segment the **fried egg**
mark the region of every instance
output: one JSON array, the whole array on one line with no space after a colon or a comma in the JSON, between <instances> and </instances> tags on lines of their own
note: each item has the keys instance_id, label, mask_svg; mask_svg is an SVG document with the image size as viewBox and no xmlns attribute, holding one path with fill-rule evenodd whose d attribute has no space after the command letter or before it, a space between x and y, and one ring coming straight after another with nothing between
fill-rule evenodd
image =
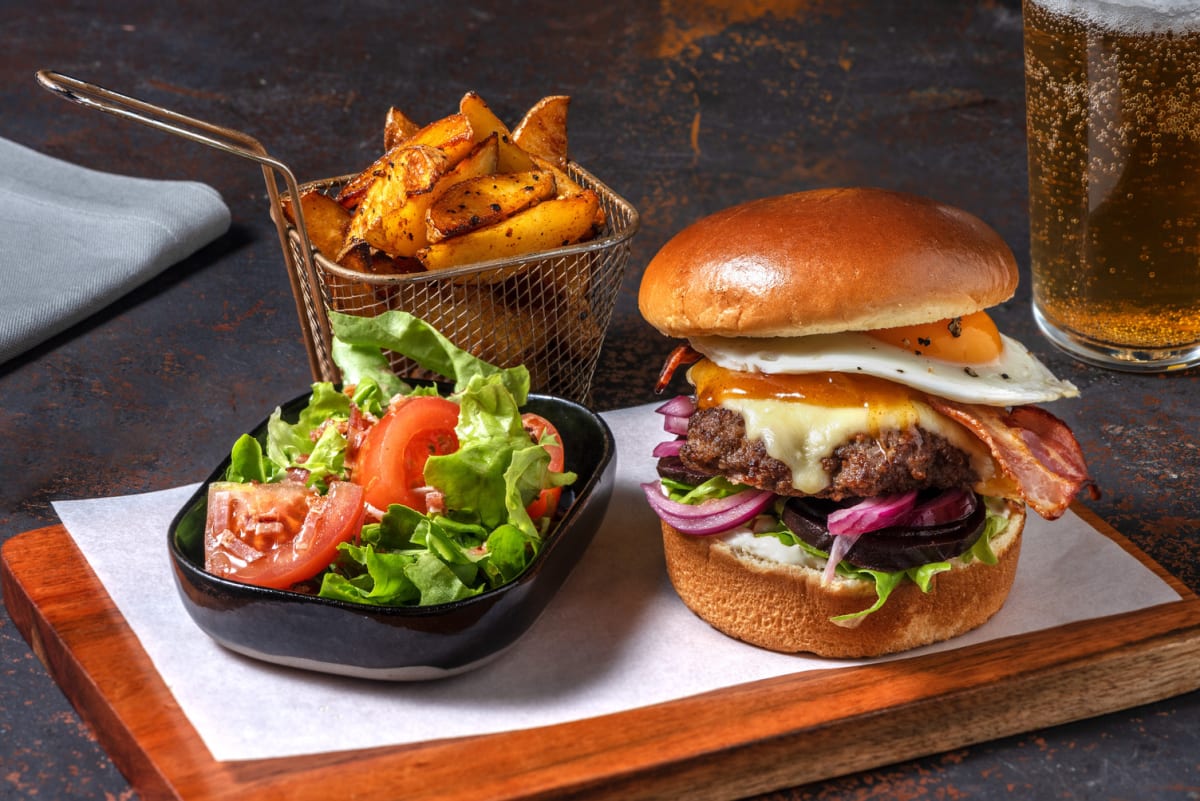
<instances>
[{"instance_id":1,"label":"fried egg","mask_svg":"<svg viewBox=\"0 0 1200 801\"><path fill-rule=\"evenodd\" d=\"M700 337L690 339L693 347L713 362L729 370L775 374L801 374L825 372L872 375L958 402L997 406L1007 406L1047 402L1080 394L1072 383L1058 379L1021 343L1000 333L985 312L979 312L968 316L921 325L865 332L848 332L789 338L746 338Z\"/></svg>"}]
</instances>

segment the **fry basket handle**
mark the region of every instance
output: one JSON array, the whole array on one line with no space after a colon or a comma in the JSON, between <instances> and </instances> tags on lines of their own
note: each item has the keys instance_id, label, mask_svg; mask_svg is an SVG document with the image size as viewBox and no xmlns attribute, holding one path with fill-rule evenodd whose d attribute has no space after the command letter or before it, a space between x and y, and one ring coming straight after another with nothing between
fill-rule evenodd
<instances>
[{"instance_id":1,"label":"fry basket handle","mask_svg":"<svg viewBox=\"0 0 1200 801\"><path fill-rule=\"evenodd\" d=\"M70 101L146 125L258 163L262 168L285 261L289 246L277 179L281 178L291 198L296 231L301 240L301 250L308 286L317 287L316 272L296 178L287 165L269 155L261 143L247 134L190 117L51 70L43 69L36 73L37 80L46 89ZM328 331L312 331L313 322L303 307L300 277L289 269L289 275L314 377L320 373L319 359L315 348L316 336L323 342L328 341ZM317 325L323 327L318 316Z\"/></svg>"}]
</instances>

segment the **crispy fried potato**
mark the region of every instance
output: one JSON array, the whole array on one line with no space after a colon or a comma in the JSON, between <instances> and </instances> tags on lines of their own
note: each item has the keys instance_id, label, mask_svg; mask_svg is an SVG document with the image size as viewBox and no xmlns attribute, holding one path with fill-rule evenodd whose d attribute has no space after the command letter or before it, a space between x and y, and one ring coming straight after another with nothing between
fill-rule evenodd
<instances>
[{"instance_id":1,"label":"crispy fried potato","mask_svg":"<svg viewBox=\"0 0 1200 801\"><path fill-rule=\"evenodd\" d=\"M386 151L373 162L370 166L353 177L344 184L335 199L347 209L355 209L375 181L386 173L387 167L402 144Z\"/></svg>"},{"instance_id":2,"label":"crispy fried potato","mask_svg":"<svg viewBox=\"0 0 1200 801\"><path fill-rule=\"evenodd\" d=\"M363 273L374 273L375 256L378 252L373 250L366 241L355 239L348 239L343 245L341 250L337 253L334 259L338 265ZM380 254L384 258L391 258L384 255Z\"/></svg>"},{"instance_id":3,"label":"crispy fried potato","mask_svg":"<svg viewBox=\"0 0 1200 801\"><path fill-rule=\"evenodd\" d=\"M355 280L328 267L318 258L317 265L327 292L330 304L335 310L356 313L369 309L388 308L397 290L396 285L367 280ZM368 276L385 276L424 272L424 268L416 259L393 258L371 247L366 242L349 242L335 259L338 266Z\"/></svg>"},{"instance_id":4,"label":"crispy fried potato","mask_svg":"<svg viewBox=\"0 0 1200 801\"><path fill-rule=\"evenodd\" d=\"M545 96L528 110L525 116L513 131L513 140L517 146L532 156L543 158L563 169L567 162L567 113L570 100L569 96Z\"/></svg>"},{"instance_id":5,"label":"crispy fried potato","mask_svg":"<svg viewBox=\"0 0 1200 801\"><path fill-rule=\"evenodd\" d=\"M464 114L454 114L430 123L417 131L377 159L372 165L348 181L337 196L338 202L350 209L358 206L376 181L386 176L396 160L401 157L401 150L412 147L431 147L443 151L451 167L466 156L476 145L470 122Z\"/></svg>"},{"instance_id":6,"label":"crispy fried potato","mask_svg":"<svg viewBox=\"0 0 1200 801\"><path fill-rule=\"evenodd\" d=\"M544 97L527 112L516 129L509 129L474 91L462 96L458 112L419 128L402 112L392 107L385 122L386 153L345 185L337 201L353 211L337 252L356 269L374 271L373 262L387 260L407 265L414 259L430 270L532 254L589 239L604 227L605 216L596 193L583 187L567 173L567 111L570 98L562 95ZM546 288L575 300L586 293L588 279Z\"/></svg>"},{"instance_id":7,"label":"crispy fried potato","mask_svg":"<svg viewBox=\"0 0 1200 801\"><path fill-rule=\"evenodd\" d=\"M585 188L572 178L566 170L553 162L541 156L531 156L536 168L548 171L554 175L559 198L582 193Z\"/></svg>"},{"instance_id":8,"label":"crispy fried potato","mask_svg":"<svg viewBox=\"0 0 1200 801\"><path fill-rule=\"evenodd\" d=\"M578 194L588 191L570 176L566 170L541 157L533 156L533 161L539 169L544 169L552 173L555 177L558 194L560 198ZM598 234L604 229L607 219L604 207L598 204L596 208L596 215L593 221L594 231Z\"/></svg>"},{"instance_id":9,"label":"crispy fried potato","mask_svg":"<svg viewBox=\"0 0 1200 801\"><path fill-rule=\"evenodd\" d=\"M492 134L476 144L473 150L464 157L446 176L444 189L458 182L482 176L494 174L498 171L498 138L496 134Z\"/></svg>"},{"instance_id":10,"label":"crispy fried potato","mask_svg":"<svg viewBox=\"0 0 1200 801\"><path fill-rule=\"evenodd\" d=\"M304 192L300 197L300 205L311 246L332 260L342 248L352 215L334 199L314 189ZM293 225L297 225L291 196L284 196L281 200L284 215Z\"/></svg>"},{"instance_id":11,"label":"crispy fried potato","mask_svg":"<svg viewBox=\"0 0 1200 801\"><path fill-rule=\"evenodd\" d=\"M444 151L420 145L407 145L399 150L384 179L373 185L360 205L349 230L351 236L362 240L396 258L414 258L418 250L429 244L426 217L431 204L449 188L462 182L491 174L495 171L497 160L496 136L492 135L475 146L450 169L451 160Z\"/></svg>"},{"instance_id":12,"label":"crispy fried potato","mask_svg":"<svg viewBox=\"0 0 1200 801\"><path fill-rule=\"evenodd\" d=\"M575 381L581 363L593 359L604 327L595 317L600 260L588 251L541 260L545 252L585 241L605 230L606 219L600 196L568 172L567 117L570 97L553 95L540 100L510 129L475 92L462 96L457 112L421 127L393 106L384 123L382 156L348 181L336 197L312 202L327 207L309 213L324 299L336 309L357 314L375 314L384 309L400 308L418 315L461 346L497 365L527 364L536 387ZM430 282L381 277L472 266L504 259L512 259L518 266L468 270ZM405 374L421 374L420 367L394 354Z\"/></svg>"},{"instance_id":13,"label":"crispy fried potato","mask_svg":"<svg viewBox=\"0 0 1200 801\"><path fill-rule=\"evenodd\" d=\"M469 118L462 114L453 114L433 122L418 131L402 143L407 147L419 145L433 147L443 151L451 165L456 164L472 150L479 140L475 137Z\"/></svg>"},{"instance_id":14,"label":"crispy fried potato","mask_svg":"<svg viewBox=\"0 0 1200 801\"><path fill-rule=\"evenodd\" d=\"M390 107L386 116L384 130L384 152L388 151L402 144L420 130L421 126L414 122L397 107Z\"/></svg>"},{"instance_id":15,"label":"crispy fried potato","mask_svg":"<svg viewBox=\"0 0 1200 801\"><path fill-rule=\"evenodd\" d=\"M428 270L437 270L495 259L517 257L576 243L592 235L592 223L599 200L594 192L586 190L581 194L566 198L556 198L542 202L490 226L432 244L416 253L417 257Z\"/></svg>"},{"instance_id":16,"label":"crispy fried potato","mask_svg":"<svg viewBox=\"0 0 1200 801\"><path fill-rule=\"evenodd\" d=\"M395 258L373 248L365 241L349 240L337 255L336 263L345 268L373 275L395 275L421 272L425 269L415 258Z\"/></svg>"},{"instance_id":17,"label":"crispy fried potato","mask_svg":"<svg viewBox=\"0 0 1200 801\"><path fill-rule=\"evenodd\" d=\"M437 181L450 170L449 161L445 153L438 148L420 145L412 145L397 149L384 174L370 186L357 208L348 231L348 239L364 241L392 256L414 256L417 249L425 245L424 213L428 206L421 196L431 193ZM419 243L414 245L414 236L419 236Z\"/></svg>"},{"instance_id":18,"label":"crispy fried potato","mask_svg":"<svg viewBox=\"0 0 1200 801\"><path fill-rule=\"evenodd\" d=\"M496 223L537 203L556 196L555 178L549 173L534 171L479 176L453 184L430 206L427 216L429 243L436 242Z\"/></svg>"},{"instance_id":19,"label":"crispy fried potato","mask_svg":"<svg viewBox=\"0 0 1200 801\"><path fill-rule=\"evenodd\" d=\"M499 154L498 172L517 172L531 170L534 166L528 154L515 144L510 130L494 113L482 98L476 92L467 92L460 101L460 113L468 118L478 142L493 133L497 135Z\"/></svg>"}]
</instances>

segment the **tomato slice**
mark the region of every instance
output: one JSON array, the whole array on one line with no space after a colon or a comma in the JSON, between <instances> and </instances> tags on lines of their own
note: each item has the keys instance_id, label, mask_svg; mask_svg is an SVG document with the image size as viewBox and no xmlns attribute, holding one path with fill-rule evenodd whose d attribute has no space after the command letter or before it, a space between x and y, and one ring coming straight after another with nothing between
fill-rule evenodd
<instances>
[{"instance_id":1,"label":"tomato slice","mask_svg":"<svg viewBox=\"0 0 1200 801\"><path fill-rule=\"evenodd\" d=\"M422 512L428 512L425 494L416 490L425 486L424 469L429 456L453 453L459 448L455 429L459 414L459 406L450 400L434 396L417 396L397 401L367 433L360 450L351 480L363 487L366 502L377 509L386 510L390 504L398 503Z\"/></svg>"},{"instance_id":2,"label":"tomato slice","mask_svg":"<svg viewBox=\"0 0 1200 801\"><path fill-rule=\"evenodd\" d=\"M544 448L550 455L549 469L556 472L563 471L565 463L562 441L557 430L548 419L533 413L524 413L522 417L522 423L534 441L542 443ZM537 521L546 516L553 515L557 508L561 494L561 488L556 487L544 490L526 507L526 511L532 520ZM554 440L542 442L548 436Z\"/></svg>"},{"instance_id":3,"label":"tomato slice","mask_svg":"<svg viewBox=\"0 0 1200 801\"><path fill-rule=\"evenodd\" d=\"M244 583L280 589L288 589L321 573L336 557L338 544L354 538L361 531L364 515L362 488L348 482L334 481L324 497L296 481L270 484L215 483L209 486L205 544L205 567L210 573Z\"/></svg>"}]
</instances>

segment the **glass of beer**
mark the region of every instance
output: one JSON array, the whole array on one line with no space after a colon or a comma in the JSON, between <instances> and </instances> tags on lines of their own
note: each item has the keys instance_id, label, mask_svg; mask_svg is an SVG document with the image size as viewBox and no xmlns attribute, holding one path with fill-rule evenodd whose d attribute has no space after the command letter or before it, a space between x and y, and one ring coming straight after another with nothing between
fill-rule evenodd
<instances>
[{"instance_id":1,"label":"glass of beer","mask_svg":"<svg viewBox=\"0 0 1200 801\"><path fill-rule=\"evenodd\" d=\"M1129 371L1166 371L1200 364L1200 3L1195 0L1023 0L1034 317L1049 340L1084 362Z\"/></svg>"}]
</instances>

